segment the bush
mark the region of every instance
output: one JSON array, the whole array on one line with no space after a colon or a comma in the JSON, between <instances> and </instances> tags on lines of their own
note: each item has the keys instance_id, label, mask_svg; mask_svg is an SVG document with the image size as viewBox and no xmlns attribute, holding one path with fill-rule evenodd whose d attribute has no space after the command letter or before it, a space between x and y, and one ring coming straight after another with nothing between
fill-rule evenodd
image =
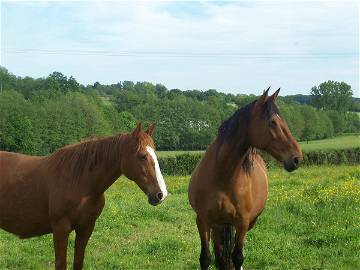
<instances>
[{"instance_id":1,"label":"bush","mask_svg":"<svg viewBox=\"0 0 360 270\"><path fill-rule=\"evenodd\" d=\"M360 148L352 148L354 149L331 150L327 150L307 152L303 153L304 160L303 161L302 166L315 165L328 165L351 164L360 164ZM187 175L191 174L202 157L202 154L181 154L176 156L164 157L160 157L159 162L163 173L169 175ZM260 154L269 168L283 165L281 165L266 153L260 153Z\"/></svg>"},{"instance_id":2,"label":"bush","mask_svg":"<svg viewBox=\"0 0 360 270\"><path fill-rule=\"evenodd\" d=\"M192 173L197 164L200 160L202 156L201 154L183 154L175 156L163 158L159 158L159 162L160 166L161 167L164 174L173 175L187 175Z\"/></svg>"}]
</instances>

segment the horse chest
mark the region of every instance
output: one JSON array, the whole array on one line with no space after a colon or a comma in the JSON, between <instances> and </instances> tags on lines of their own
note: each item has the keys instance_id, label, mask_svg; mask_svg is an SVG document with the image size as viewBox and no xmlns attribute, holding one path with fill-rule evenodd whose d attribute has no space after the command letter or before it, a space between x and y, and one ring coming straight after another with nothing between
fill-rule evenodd
<instances>
[{"instance_id":1,"label":"horse chest","mask_svg":"<svg viewBox=\"0 0 360 270\"><path fill-rule=\"evenodd\" d=\"M104 205L104 196L93 198L95 197L82 197L73 208L73 209L70 214L71 215L70 219L73 220L73 223L76 224L82 223L91 220L95 219L100 215Z\"/></svg>"},{"instance_id":2,"label":"horse chest","mask_svg":"<svg viewBox=\"0 0 360 270\"><path fill-rule=\"evenodd\" d=\"M242 201L234 200L229 196L222 193L217 193L213 198L212 203L208 209L207 215L215 224L232 223L236 220L241 219L243 211L242 210L243 206L241 202Z\"/></svg>"}]
</instances>

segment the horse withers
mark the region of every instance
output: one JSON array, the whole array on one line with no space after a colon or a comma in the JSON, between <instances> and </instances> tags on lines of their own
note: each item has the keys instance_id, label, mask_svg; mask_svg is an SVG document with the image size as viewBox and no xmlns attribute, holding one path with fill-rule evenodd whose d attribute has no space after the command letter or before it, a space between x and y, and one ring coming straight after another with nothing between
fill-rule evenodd
<instances>
[{"instance_id":1,"label":"horse withers","mask_svg":"<svg viewBox=\"0 0 360 270\"><path fill-rule=\"evenodd\" d=\"M141 124L139 123L133 132L128 134L121 134L109 137L89 140L78 144L66 146L45 157L32 156L0 151L0 228L1 228L22 238L27 238L52 233L55 252L55 268L59 270L66 269L67 265L66 260L69 233L74 229L76 233L73 269L82 269L85 250L89 238L93 231L96 220L101 213L105 202L104 193L122 174L134 181L147 196L150 204L155 206L164 200L167 195L167 191L156 156L152 135L155 125L150 125L145 132L141 131Z\"/></svg>"},{"instance_id":2,"label":"horse withers","mask_svg":"<svg viewBox=\"0 0 360 270\"><path fill-rule=\"evenodd\" d=\"M268 96L268 88L259 99L239 109L229 118L223 122L219 129L217 138L208 148L205 154L193 172L191 178L188 191L190 204L196 213L196 220L201 242L200 264L202 269L208 269L211 259L209 248L210 234L214 243L215 262L218 269L241 269L243 262L243 246L246 233L252 228L265 206L268 193L268 180L266 166L256 149L264 150L282 163L288 172L297 169L302 159L302 154L298 144L292 135L286 123L275 104L275 100L280 90L279 88L272 96Z\"/></svg>"}]
</instances>

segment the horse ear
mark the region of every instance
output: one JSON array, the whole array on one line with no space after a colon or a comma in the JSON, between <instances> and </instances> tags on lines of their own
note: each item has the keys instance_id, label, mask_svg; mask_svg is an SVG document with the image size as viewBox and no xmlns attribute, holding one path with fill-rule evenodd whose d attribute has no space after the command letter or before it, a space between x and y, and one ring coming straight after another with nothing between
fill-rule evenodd
<instances>
[{"instance_id":1,"label":"horse ear","mask_svg":"<svg viewBox=\"0 0 360 270\"><path fill-rule=\"evenodd\" d=\"M141 127L142 123L140 122L138 123L137 124L137 125L133 132L132 131L132 136L136 138L138 138L139 134L141 130Z\"/></svg>"},{"instance_id":2,"label":"horse ear","mask_svg":"<svg viewBox=\"0 0 360 270\"><path fill-rule=\"evenodd\" d=\"M154 130L156 126L156 124L154 123L150 125L145 132L146 133L150 136L152 136Z\"/></svg>"},{"instance_id":3,"label":"horse ear","mask_svg":"<svg viewBox=\"0 0 360 270\"><path fill-rule=\"evenodd\" d=\"M272 93L274 94L270 96L269 98L272 102L276 102L275 101L280 91L280 87L276 92Z\"/></svg>"},{"instance_id":4,"label":"horse ear","mask_svg":"<svg viewBox=\"0 0 360 270\"><path fill-rule=\"evenodd\" d=\"M265 89L262 95L256 102L255 106L257 107L261 106L265 103L268 98L268 93L270 89L271 86L270 85L266 91Z\"/></svg>"}]
</instances>

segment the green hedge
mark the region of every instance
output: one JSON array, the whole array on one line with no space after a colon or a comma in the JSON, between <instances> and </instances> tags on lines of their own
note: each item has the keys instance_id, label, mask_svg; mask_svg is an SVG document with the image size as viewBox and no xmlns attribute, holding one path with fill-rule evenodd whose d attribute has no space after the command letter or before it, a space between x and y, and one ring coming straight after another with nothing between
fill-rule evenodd
<instances>
[{"instance_id":1,"label":"green hedge","mask_svg":"<svg viewBox=\"0 0 360 270\"><path fill-rule=\"evenodd\" d=\"M336 150L328 150L318 151L304 152L303 154L304 160L302 165L327 165L350 164L360 164L360 146L359 148ZM179 155L159 158L160 167L163 173L169 175L186 175L191 174L194 169L201 158L203 154L181 154ZM265 153L261 153L261 155L265 161L268 167L272 167L279 166L278 162Z\"/></svg>"}]
</instances>

